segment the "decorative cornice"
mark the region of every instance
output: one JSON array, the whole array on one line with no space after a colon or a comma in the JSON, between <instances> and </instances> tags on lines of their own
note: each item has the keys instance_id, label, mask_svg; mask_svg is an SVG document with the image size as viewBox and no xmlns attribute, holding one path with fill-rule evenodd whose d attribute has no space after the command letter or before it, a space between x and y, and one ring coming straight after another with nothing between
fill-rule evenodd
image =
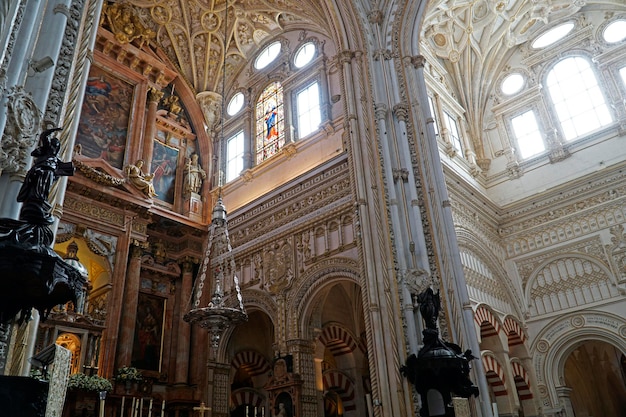
<instances>
[{"instance_id":1,"label":"decorative cornice","mask_svg":"<svg viewBox=\"0 0 626 417\"><path fill-rule=\"evenodd\" d=\"M75 167L86 177L95 182L107 186L112 186L114 187L122 185L127 182L125 178L118 178L111 176L111 175L92 167L74 158L72 161Z\"/></svg>"}]
</instances>

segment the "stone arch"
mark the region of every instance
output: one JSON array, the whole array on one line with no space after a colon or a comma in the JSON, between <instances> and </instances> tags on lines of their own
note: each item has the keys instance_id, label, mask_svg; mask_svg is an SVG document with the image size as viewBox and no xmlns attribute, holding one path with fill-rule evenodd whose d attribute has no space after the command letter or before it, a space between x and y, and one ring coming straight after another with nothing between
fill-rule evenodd
<instances>
[{"instance_id":1,"label":"stone arch","mask_svg":"<svg viewBox=\"0 0 626 417\"><path fill-rule=\"evenodd\" d=\"M526 370L523 366L518 359L514 358L511 361L511 368L514 379L515 385L518 393L518 397L520 401L534 398L530 388L530 379L528 374Z\"/></svg>"},{"instance_id":2,"label":"stone arch","mask_svg":"<svg viewBox=\"0 0 626 417\"><path fill-rule=\"evenodd\" d=\"M271 363L262 355L259 352L251 350L247 350L238 352L231 361L231 366L236 369L245 368L249 375L252 376L262 375L268 373L271 369Z\"/></svg>"},{"instance_id":3,"label":"stone arch","mask_svg":"<svg viewBox=\"0 0 626 417\"><path fill-rule=\"evenodd\" d=\"M488 337L493 336L498 336L502 328L500 321L496 314L488 306L483 304L476 307L474 314L475 320L479 327L480 331L481 340Z\"/></svg>"},{"instance_id":4,"label":"stone arch","mask_svg":"<svg viewBox=\"0 0 626 417\"><path fill-rule=\"evenodd\" d=\"M263 396L256 390L248 388L242 388L235 391L231 394L231 399L233 408L236 408L242 405L248 405L259 408L262 407L265 402L265 397Z\"/></svg>"},{"instance_id":5,"label":"stone arch","mask_svg":"<svg viewBox=\"0 0 626 417\"><path fill-rule=\"evenodd\" d=\"M521 324L518 320L511 316L506 316L503 322L503 329L506 335L507 335L509 347L518 345L523 344L527 341L528 337Z\"/></svg>"},{"instance_id":6,"label":"stone arch","mask_svg":"<svg viewBox=\"0 0 626 417\"><path fill-rule=\"evenodd\" d=\"M319 301L315 295L330 285L334 283L347 280L355 283L361 287L356 261L345 258L332 258L315 264L311 269L301 276L296 285L300 285L294 291L288 307L290 311L295 311L298 316L293 318L297 320L299 328L299 337L310 339L314 339L317 335L313 333L313 326L321 330L322 324L316 321L316 312L319 307ZM308 317L312 320L303 320Z\"/></svg>"},{"instance_id":7,"label":"stone arch","mask_svg":"<svg viewBox=\"0 0 626 417\"><path fill-rule=\"evenodd\" d=\"M532 316L539 316L572 308L579 308L585 305L615 297L619 295L614 286L615 281L608 267L595 257L577 253L566 253L549 259L538 266L530 277L525 289L525 296Z\"/></svg>"},{"instance_id":8,"label":"stone arch","mask_svg":"<svg viewBox=\"0 0 626 417\"><path fill-rule=\"evenodd\" d=\"M548 323L537 336L532 346L533 367L536 373L538 395L540 403L543 407L552 408L561 407L558 392L559 388L564 387L564 369L566 359L579 343L591 339L605 342L618 348L621 352L626 353L626 319L612 313L590 310L567 314L559 317Z\"/></svg>"},{"instance_id":9,"label":"stone arch","mask_svg":"<svg viewBox=\"0 0 626 417\"><path fill-rule=\"evenodd\" d=\"M351 379L343 372L334 369L324 372L322 377L324 392L330 391L331 390L337 393L342 402L344 410L347 412L356 410L355 395L356 397L355 386Z\"/></svg>"},{"instance_id":10,"label":"stone arch","mask_svg":"<svg viewBox=\"0 0 626 417\"><path fill-rule=\"evenodd\" d=\"M467 276L470 298L477 303L486 303L501 311L518 316L522 316L524 303L520 292L512 285L511 280L507 278L509 275L502 264L501 260L494 254L494 250L481 240L476 232L460 224L455 223L455 230L459 244L459 249L463 266ZM489 300L476 293L484 285L487 278L492 282L486 285L493 284L498 286L501 297L492 296Z\"/></svg>"},{"instance_id":11,"label":"stone arch","mask_svg":"<svg viewBox=\"0 0 626 417\"><path fill-rule=\"evenodd\" d=\"M358 346L356 339L351 335L349 331L342 326L333 323L324 327L319 337L319 341L327 347L335 356L339 356L352 353Z\"/></svg>"},{"instance_id":12,"label":"stone arch","mask_svg":"<svg viewBox=\"0 0 626 417\"><path fill-rule=\"evenodd\" d=\"M491 387L493 392L496 397L509 395L505 383L506 382L504 369L493 353L487 351L482 353L482 360L488 382Z\"/></svg>"}]
</instances>

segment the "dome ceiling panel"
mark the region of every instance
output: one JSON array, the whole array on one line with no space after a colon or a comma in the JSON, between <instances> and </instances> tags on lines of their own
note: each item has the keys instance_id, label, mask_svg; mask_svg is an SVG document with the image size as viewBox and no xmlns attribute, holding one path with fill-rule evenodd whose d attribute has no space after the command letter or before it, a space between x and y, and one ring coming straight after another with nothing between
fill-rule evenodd
<instances>
[{"instance_id":1,"label":"dome ceiling panel","mask_svg":"<svg viewBox=\"0 0 626 417\"><path fill-rule=\"evenodd\" d=\"M491 98L494 92L495 83L499 80L512 55L521 51L520 46L554 23L588 10L598 11L612 7L615 11L617 6L623 8L623 2L618 1L588 0L477 0L473 1L457 0L434 0L430 1L424 14L421 35L421 42L432 54L440 59L448 74L447 82L452 91L466 111L469 133L479 159L490 158L486 154L489 147L482 142L485 125L489 123Z\"/></svg>"},{"instance_id":2,"label":"dome ceiling panel","mask_svg":"<svg viewBox=\"0 0 626 417\"><path fill-rule=\"evenodd\" d=\"M173 62L177 64L183 75L196 92L211 91L221 91L222 70L226 48L226 73L228 77L234 77L269 38L281 33L292 26L315 28L322 33L328 33L328 22L320 1L310 0L232 0L227 2L223 0L127 0L126 3L132 5L143 20L156 34L154 40ZM228 15L225 19L225 11L228 4Z\"/></svg>"}]
</instances>

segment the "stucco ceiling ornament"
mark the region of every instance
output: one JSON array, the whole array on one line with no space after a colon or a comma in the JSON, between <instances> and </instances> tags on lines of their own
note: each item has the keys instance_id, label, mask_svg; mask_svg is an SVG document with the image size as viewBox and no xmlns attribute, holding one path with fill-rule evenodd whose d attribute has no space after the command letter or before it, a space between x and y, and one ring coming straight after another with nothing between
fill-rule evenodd
<instances>
[{"instance_id":1,"label":"stucco ceiling ornament","mask_svg":"<svg viewBox=\"0 0 626 417\"><path fill-rule=\"evenodd\" d=\"M317 0L284 0L280 2L256 1L241 1L193 0L188 1L160 0L148 2L144 0L128 0L123 4L131 5L141 20L155 35L154 41L181 69L184 76L197 91L219 91L223 58L226 53L226 66L229 77L234 77L269 38L283 32L287 26L294 25L318 28L323 33L329 32L327 15ZM227 19L229 28L223 27ZM229 16L225 19L226 8Z\"/></svg>"},{"instance_id":2,"label":"stucco ceiling ornament","mask_svg":"<svg viewBox=\"0 0 626 417\"><path fill-rule=\"evenodd\" d=\"M222 111L223 103L222 96L218 93L210 91L205 91L197 94L196 98L203 112L209 132L211 132L215 135L220 124L222 116Z\"/></svg>"},{"instance_id":3,"label":"stucco ceiling ornament","mask_svg":"<svg viewBox=\"0 0 626 417\"><path fill-rule=\"evenodd\" d=\"M25 172L25 166L28 155L28 151L34 146L37 140L35 134L39 128L41 121L41 116L40 111L30 94L26 93L21 87L16 87L8 91L7 100L7 122L0 147L0 173L4 171L13 172Z\"/></svg>"},{"instance_id":4,"label":"stucco ceiling ornament","mask_svg":"<svg viewBox=\"0 0 626 417\"><path fill-rule=\"evenodd\" d=\"M103 8L103 12L113 34L118 42L122 44L128 44L138 39L141 45L155 37L155 32L148 28L140 19L133 7L124 3L114 3L110 4L104 3Z\"/></svg>"},{"instance_id":5,"label":"stucco ceiling ornament","mask_svg":"<svg viewBox=\"0 0 626 417\"><path fill-rule=\"evenodd\" d=\"M403 275L402 280L406 285L412 295L423 293L426 289L437 286L435 281L428 271L420 268L410 268L412 269L407 269Z\"/></svg>"}]
</instances>

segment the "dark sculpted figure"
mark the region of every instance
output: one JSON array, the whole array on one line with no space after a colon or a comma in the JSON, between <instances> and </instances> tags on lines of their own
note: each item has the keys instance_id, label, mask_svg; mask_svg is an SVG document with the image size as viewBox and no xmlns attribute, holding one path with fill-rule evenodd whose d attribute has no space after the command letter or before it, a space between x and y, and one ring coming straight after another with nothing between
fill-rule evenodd
<instances>
[{"instance_id":1,"label":"dark sculpted figure","mask_svg":"<svg viewBox=\"0 0 626 417\"><path fill-rule=\"evenodd\" d=\"M417 298L420 308L420 312L427 328L430 329L437 329L437 324L436 324L441 306L441 303L439 293L435 293L432 288L429 288L418 295Z\"/></svg>"},{"instance_id":2,"label":"dark sculpted figure","mask_svg":"<svg viewBox=\"0 0 626 417\"><path fill-rule=\"evenodd\" d=\"M54 235L49 226L55 221L51 212L52 206L48 200L53 183L61 176L73 175L74 168L71 162L63 162L56 156L60 150L60 141L51 135L60 129L43 130L39 138L39 146L30 153L34 158L33 165L27 173L17 197L18 202L23 203L18 219L6 218L0 219L0 322L7 323L21 312L20 320L28 319L32 308L38 309L44 320L53 306L71 301L76 302L77 295L82 291L85 281L79 270L64 261L52 248Z\"/></svg>"},{"instance_id":3,"label":"dark sculpted figure","mask_svg":"<svg viewBox=\"0 0 626 417\"><path fill-rule=\"evenodd\" d=\"M65 163L59 160L57 156L60 149L60 141L55 137L50 137L51 134L61 129L56 128L43 131L40 136L40 146L32 151L30 155L34 157L34 164L27 174L17 197L17 201L23 203L20 213L20 219L35 224L50 224L54 221L50 211L52 207L48 201L49 194L52 186L59 176L73 175L74 169L71 163Z\"/></svg>"}]
</instances>

